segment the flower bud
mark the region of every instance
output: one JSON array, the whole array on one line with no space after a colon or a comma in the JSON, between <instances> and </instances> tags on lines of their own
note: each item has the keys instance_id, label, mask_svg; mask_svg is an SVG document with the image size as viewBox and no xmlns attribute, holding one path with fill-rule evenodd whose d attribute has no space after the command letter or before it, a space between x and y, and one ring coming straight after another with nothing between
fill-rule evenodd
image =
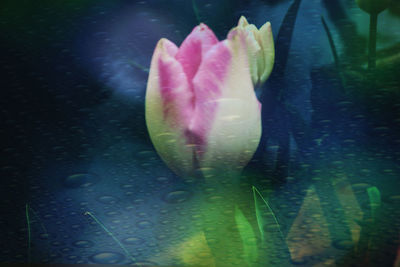
<instances>
[{"instance_id":1,"label":"flower bud","mask_svg":"<svg viewBox=\"0 0 400 267\"><path fill-rule=\"evenodd\" d=\"M200 170L205 177L233 171L240 172L253 155L258 145L261 134L261 105L256 97L250 75L244 35L240 34L224 41L219 41L211 30L205 24L199 24L179 47L167 39L161 39L158 43L152 58L146 93L146 122L150 136L155 148L161 157L170 168L181 177L189 177L194 175Z\"/></svg>"},{"instance_id":2,"label":"flower bud","mask_svg":"<svg viewBox=\"0 0 400 267\"><path fill-rule=\"evenodd\" d=\"M250 70L252 81L254 85L261 85L266 81L270 74L273 68L275 54L273 37L270 22L266 22L259 30L254 24L249 24L244 16L239 19L238 26L234 28L230 31L228 35L228 40L240 32L246 36L246 43Z\"/></svg>"}]
</instances>

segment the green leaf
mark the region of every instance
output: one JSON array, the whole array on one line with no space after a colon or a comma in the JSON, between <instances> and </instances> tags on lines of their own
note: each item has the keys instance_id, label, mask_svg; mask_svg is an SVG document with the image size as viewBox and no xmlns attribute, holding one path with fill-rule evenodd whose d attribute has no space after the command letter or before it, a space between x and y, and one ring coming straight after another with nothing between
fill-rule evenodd
<instances>
[{"instance_id":1,"label":"green leaf","mask_svg":"<svg viewBox=\"0 0 400 267\"><path fill-rule=\"evenodd\" d=\"M371 215L374 220L376 220L377 212L380 207L381 203L381 199L380 192L377 188L378 187L369 187L367 190L368 195L369 197L371 209Z\"/></svg>"},{"instance_id":2,"label":"green leaf","mask_svg":"<svg viewBox=\"0 0 400 267\"><path fill-rule=\"evenodd\" d=\"M240 237L241 237L242 241L245 259L249 265L250 266L252 266L252 263L256 261L258 257L257 244L257 240L254 232L250 224L247 220L244 215L241 211L236 205L235 208L235 220L238 227Z\"/></svg>"}]
</instances>

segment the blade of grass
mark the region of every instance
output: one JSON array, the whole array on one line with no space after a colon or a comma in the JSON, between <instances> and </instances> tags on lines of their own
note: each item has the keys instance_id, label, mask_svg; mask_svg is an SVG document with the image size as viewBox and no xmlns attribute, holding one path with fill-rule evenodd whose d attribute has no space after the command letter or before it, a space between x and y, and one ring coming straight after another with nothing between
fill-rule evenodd
<instances>
[{"instance_id":1,"label":"blade of grass","mask_svg":"<svg viewBox=\"0 0 400 267\"><path fill-rule=\"evenodd\" d=\"M29 214L29 205L27 204L26 203L25 212L27 222L28 238L28 252L27 250L28 258L28 263L32 262L31 261L31 226Z\"/></svg>"},{"instance_id":2,"label":"blade of grass","mask_svg":"<svg viewBox=\"0 0 400 267\"><path fill-rule=\"evenodd\" d=\"M25 213L27 222L28 236L28 263L32 262L31 261L31 253L32 233L32 225L33 221L31 219L30 212L33 214L37 221L41 226L46 238L49 236L45 227L40 218L34 210L34 209L30 207L28 203L27 203L25 207ZM47 240L48 245L49 245L49 241Z\"/></svg>"},{"instance_id":3,"label":"blade of grass","mask_svg":"<svg viewBox=\"0 0 400 267\"><path fill-rule=\"evenodd\" d=\"M253 191L253 195L256 215L257 222L259 230L261 234L262 242L264 242L265 238L264 232L263 229L263 225L260 213L257 207L257 200L256 193L254 185L252 189Z\"/></svg>"},{"instance_id":4,"label":"blade of grass","mask_svg":"<svg viewBox=\"0 0 400 267\"><path fill-rule=\"evenodd\" d=\"M44 226L36 212L30 207L29 208L29 209L33 214L37 220L40 224L45 234L46 239L48 236L47 230L46 230L45 226Z\"/></svg>"},{"instance_id":5,"label":"blade of grass","mask_svg":"<svg viewBox=\"0 0 400 267\"><path fill-rule=\"evenodd\" d=\"M270 213L277 227L280 234L280 236L283 242L285 243L285 240L279 224L277 219L273 211L268 203L263 197L262 195L254 185L252 188L255 201L256 201L256 192L262 200L265 205ZM260 226L261 216L257 210L257 207L256 209L256 215L259 226L263 240L264 240L264 232L261 225Z\"/></svg>"},{"instance_id":6,"label":"blade of grass","mask_svg":"<svg viewBox=\"0 0 400 267\"><path fill-rule=\"evenodd\" d=\"M137 260L130 254L126 248L116 237L112 232L108 230L104 224L91 213L91 212L88 211L83 214L89 216L99 225L100 225L105 232L112 237L113 240L119 245L126 255L129 258L134 262Z\"/></svg>"}]
</instances>

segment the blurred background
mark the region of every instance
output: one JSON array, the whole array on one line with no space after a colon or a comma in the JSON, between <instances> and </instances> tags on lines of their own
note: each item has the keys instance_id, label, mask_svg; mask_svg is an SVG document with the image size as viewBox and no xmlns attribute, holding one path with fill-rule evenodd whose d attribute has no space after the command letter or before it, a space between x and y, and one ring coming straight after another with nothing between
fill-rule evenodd
<instances>
[{"instance_id":1,"label":"blurred background","mask_svg":"<svg viewBox=\"0 0 400 267\"><path fill-rule=\"evenodd\" d=\"M260 147L244 174L247 183L256 186L269 205L269 209L260 201L254 201L265 218L263 228L272 247L265 251L268 258L264 266L350 266L395 266L400 236L400 75L400 1L393 0L378 17L376 68L372 71L368 69L369 14L360 9L353 0L216 0L102 1L87 0L53 1L3 0L0 5L1 133L2 146L1 169L0 263L61 263L134 264L142 266L213 266L207 246L199 233L201 218L194 196L199 192L195 185L174 175L158 157L149 139L144 118L144 99L150 60L157 41L164 37L179 45L195 26L204 21L221 41L242 15L258 27L270 20L275 40L276 58L274 72L261 91L264 133Z\"/></svg>"}]
</instances>

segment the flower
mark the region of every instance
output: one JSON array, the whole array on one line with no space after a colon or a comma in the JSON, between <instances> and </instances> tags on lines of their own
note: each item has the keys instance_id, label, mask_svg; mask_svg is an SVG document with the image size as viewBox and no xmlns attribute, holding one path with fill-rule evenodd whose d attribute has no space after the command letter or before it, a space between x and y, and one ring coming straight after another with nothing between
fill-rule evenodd
<instances>
[{"instance_id":1,"label":"flower","mask_svg":"<svg viewBox=\"0 0 400 267\"><path fill-rule=\"evenodd\" d=\"M273 37L270 22L266 22L259 30L254 24L249 24L245 17L241 16L239 20L238 25L230 31L228 35L228 39L231 38L239 32L243 32L246 36L247 50L249 61L250 69L252 80L254 85L260 85L264 83L268 78L273 68L274 63L275 53Z\"/></svg>"},{"instance_id":2,"label":"flower","mask_svg":"<svg viewBox=\"0 0 400 267\"><path fill-rule=\"evenodd\" d=\"M381 12L386 9L389 5L390 4L390 0L356 0L357 5L363 10L368 13L371 14L377 14Z\"/></svg>"},{"instance_id":3,"label":"flower","mask_svg":"<svg viewBox=\"0 0 400 267\"><path fill-rule=\"evenodd\" d=\"M244 35L239 34L227 40L219 41L211 30L204 24L200 24L188 35L179 48L173 43L166 39L161 39L156 46L152 59L146 92L145 112L146 122L150 137L157 152L165 162L174 172L183 177L191 176L200 170L205 177L225 171L240 171L252 157L258 145L261 133L261 105L256 98L249 71Z\"/></svg>"}]
</instances>

